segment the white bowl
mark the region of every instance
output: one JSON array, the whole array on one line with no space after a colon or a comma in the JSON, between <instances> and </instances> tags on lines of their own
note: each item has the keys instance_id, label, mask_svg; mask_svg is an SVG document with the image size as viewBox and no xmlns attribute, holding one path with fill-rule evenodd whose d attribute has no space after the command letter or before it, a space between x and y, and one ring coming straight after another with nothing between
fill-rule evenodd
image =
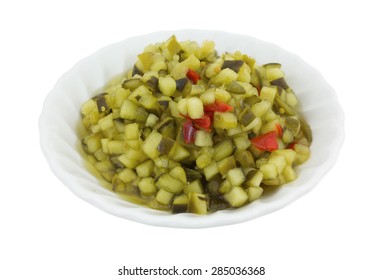
<instances>
[{"instance_id":1,"label":"white bowl","mask_svg":"<svg viewBox=\"0 0 383 280\"><path fill-rule=\"evenodd\" d=\"M275 45L247 36L218 31L196 30L177 30L160 32L134 37L106 47L79 62L69 71L62 76L47 97L39 121L41 148L51 168L58 178L74 193L86 201L107 212L120 217L145 224L168 227L189 228L201 228L233 224L253 219L280 209L294 201L314 188L335 163L344 138L344 114L338 102L336 94L320 73L297 56ZM294 89L300 101L303 114L312 128L313 140L311 147L312 154L309 160L297 168L298 176L297 180L284 186L272 194L236 210L223 210L203 216L185 213L176 215L136 205L121 199L114 193L101 186L99 182L85 167L78 131L80 123L80 105L90 98L112 78L131 68L136 59L136 55L140 53L146 45L168 39L173 33L180 40L194 40L200 43L206 39L215 41L219 53L238 50L255 58L258 64L273 62L281 63L290 87Z\"/></svg>"}]
</instances>

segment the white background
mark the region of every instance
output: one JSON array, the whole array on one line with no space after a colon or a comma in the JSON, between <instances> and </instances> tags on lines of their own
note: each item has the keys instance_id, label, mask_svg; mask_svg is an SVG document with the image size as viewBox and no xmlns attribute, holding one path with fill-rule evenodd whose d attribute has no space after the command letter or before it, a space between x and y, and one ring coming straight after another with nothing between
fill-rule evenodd
<instances>
[{"instance_id":1,"label":"white background","mask_svg":"<svg viewBox=\"0 0 383 280\"><path fill-rule=\"evenodd\" d=\"M266 266L266 275L258 279L383 279L382 263L383 259L382 202L382 81L382 9L378 5L379 1L225 1L190 0L186 1L0 1L1 148L0 231L0 279L130 279L116 274L119 268L142 266L148 268L172 266L209 269L213 266ZM337 92L346 115L346 139L336 165L313 191L282 210L258 219L237 225L199 230L186 230L152 227L124 220L107 214L74 196L53 174L43 156L39 144L38 119L46 96L58 78L79 60L105 46L132 36L161 30L184 29L213 29L246 34L278 45L300 56L320 71ZM203 277L179 277L179 279L210 279L207 275ZM247 280L258 277L241 277Z\"/></svg>"}]
</instances>

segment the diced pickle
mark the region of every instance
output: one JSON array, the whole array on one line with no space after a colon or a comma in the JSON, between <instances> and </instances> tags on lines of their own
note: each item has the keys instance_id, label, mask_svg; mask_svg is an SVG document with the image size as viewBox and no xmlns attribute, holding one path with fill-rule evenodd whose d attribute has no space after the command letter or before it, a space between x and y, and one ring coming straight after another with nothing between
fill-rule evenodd
<instances>
[{"instance_id":1,"label":"diced pickle","mask_svg":"<svg viewBox=\"0 0 383 280\"><path fill-rule=\"evenodd\" d=\"M246 93L246 91L244 87L237 82L235 81L233 81L229 83L227 87L227 91L228 91L235 94L242 94Z\"/></svg>"},{"instance_id":2,"label":"diced pickle","mask_svg":"<svg viewBox=\"0 0 383 280\"><path fill-rule=\"evenodd\" d=\"M232 169L236 167L236 163L234 157L235 156L230 156L217 162L217 167L221 175L224 176Z\"/></svg>"},{"instance_id":3,"label":"diced pickle","mask_svg":"<svg viewBox=\"0 0 383 280\"><path fill-rule=\"evenodd\" d=\"M270 163L266 163L268 164L261 165L260 168L261 172L262 172L264 180L265 179L275 179L277 177L278 173L277 168L274 164Z\"/></svg>"},{"instance_id":4,"label":"diced pickle","mask_svg":"<svg viewBox=\"0 0 383 280\"><path fill-rule=\"evenodd\" d=\"M174 35L170 37L165 44L166 47L170 55L172 56L178 53L181 49L181 47L175 36Z\"/></svg>"},{"instance_id":5,"label":"diced pickle","mask_svg":"<svg viewBox=\"0 0 383 280\"><path fill-rule=\"evenodd\" d=\"M214 115L214 126L215 128L226 129L236 128L237 126L237 118L233 113L227 112L215 112Z\"/></svg>"},{"instance_id":6,"label":"diced pickle","mask_svg":"<svg viewBox=\"0 0 383 280\"><path fill-rule=\"evenodd\" d=\"M166 205L169 205L174 196L174 193L169 192L163 189L161 189L157 192L156 199L160 204Z\"/></svg>"},{"instance_id":7,"label":"diced pickle","mask_svg":"<svg viewBox=\"0 0 383 280\"><path fill-rule=\"evenodd\" d=\"M185 87L189 80L185 77L183 78L178 79L174 82L176 82L176 89L179 91L183 91Z\"/></svg>"},{"instance_id":8,"label":"diced pickle","mask_svg":"<svg viewBox=\"0 0 383 280\"><path fill-rule=\"evenodd\" d=\"M142 147L142 148L146 155L153 159L158 157L160 154L160 150L159 152L158 147L162 139L162 135L160 133L153 131L146 139L143 144Z\"/></svg>"},{"instance_id":9,"label":"diced pickle","mask_svg":"<svg viewBox=\"0 0 383 280\"><path fill-rule=\"evenodd\" d=\"M283 89L287 90L289 87L285 79L283 78L285 77L281 77L279 78L278 78L274 80L270 81L270 84L276 86L282 87Z\"/></svg>"},{"instance_id":10,"label":"diced pickle","mask_svg":"<svg viewBox=\"0 0 383 280\"><path fill-rule=\"evenodd\" d=\"M298 119L300 119L301 127L303 133L308 142L308 144L311 144L312 140L312 134L311 129L307 122L301 117Z\"/></svg>"},{"instance_id":11,"label":"diced pickle","mask_svg":"<svg viewBox=\"0 0 383 280\"><path fill-rule=\"evenodd\" d=\"M216 162L214 161L212 161L208 166L203 169L204 175L207 181L213 178L219 173L218 167Z\"/></svg>"},{"instance_id":12,"label":"diced pickle","mask_svg":"<svg viewBox=\"0 0 383 280\"><path fill-rule=\"evenodd\" d=\"M205 131L206 130L197 130L196 133L195 138L195 142L193 143L197 146L202 147L206 147L213 146L213 143L212 138L210 133Z\"/></svg>"},{"instance_id":13,"label":"diced pickle","mask_svg":"<svg viewBox=\"0 0 383 280\"><path fill-rule=\"evenodd\" d=\"M162 137L160 142L157 147L158 152L159 150L160 155L168 155L172 149L175 144L175 141L173 139L163 136L165 137Z\"/></svg>"},{"instance_id":14,"label":"diced pickle","mask_svg":"<svg viewBox=\"0 0 383 280\"><path fill-rule=\"evenodd\" d=\"M122 104L121 108L120 113L121 118L130 120L134 120L136 116L137 105L131 101L129 100L125 100Z\"/></svg>"},{"instance_id":15,"label":"diced pickle","mask_svg":"<svg viewBox=\"0 0 383 280\"><path fill-rule=\"evenodd\" d=\"M184 168L186 175L188 183L189 182L193 182L191 181L197 180L202 178L202 174L198 171L193 169L188 168Z\"/></svg>"},{"instance_id":16,"label":"diced pickle","mask_svg":"<svg viewBox=\"0 0 383 280\"><path fill-rule=\"evenodd\" d=\"M241 113L239 117L239 120L244 127L248 126L256 117L256 116L250 108L251 107L246 107Z\"/></svg>"},{"instance_id":17,"label":"diced pickle","mask_svg":"<svg viewBox=\"0 0 383 280\"><path fill-rule=\"evenodd\" d=\"M240 186L245 182L246 178L244 174L242 169L240 168L233 168L227 173L227 177L230 182L233 186Z\"/></svg>"},{"instance_id":18,"label":"diced pickle","mask_svg":"<svg viewBox=\"0 0 383 280\"><path fill-rule=\"evenodd\" d=\"M170 76L165 76L167 77L160 77L159 80L159 88L163 94L167 96L171 96L175 93L176 87L176 83L174 79Z\"/></svg>"},{"instance_id":19,"label":"diced pickle","mask_svg":"<svg viewBox=\"0 0 383 280\"><path fill-rule=\"evenodd\" d=\"M300 126L301 126L300 122L297 118L291 117L286 117L285 120L285 127L290 130L293 136L296 136L300 130Z\"/></svg>"},{"instance_id":20,"label":"diced pickle","mask_svg":"<svg viewBox=\"0 0 383 280\"><path fill-rule=\"evenodd\" d=\"M136 173L131 169L127 169L127 168L118 173L118 178L125 183L128 183L134 181L137 177Z\"/></svg>"},{"instance_id":21,"label":"diced pickle","mask_svg":"<svg viewBox=\"0 0 383 280\"><path fill-rule=\"evenodd\" d=\"M199 193L203 194L204 190L201 182L198 178L197 180L191 182L185 187L184 191L187 195L188 194L191 192L195 193Z\"/></svg>"},{"instance_id":22,"label":"diced pickle","mask_svg":"<svg viewBox=\"0 0 383 280\"><path fill-rule=\"evenodd\" d=\"M225 60L222 66L222 69L230 68L232 70L238 73L240 69L244 63L244 61L242 60Z\"/></svg>"},{"instance_id":23,"label":"diced pickle","mask_svg":"<svg viewBox=\"0 0 383 280\"><path fill-rule=\"evenodd\" d=\"M181 181L175 178L168 174L163 174L156 183L157 187L161 188L169 192L176 194L182 192L184 185Z\"/></svg>"},{"instance_id":24,"label":"diced pickle","mask_svg":"<svg viewBox=\"0 0 383 280\"><path fill-rule=\"evenodd\" d=\"M221 142L215 146L214 147L214 155L213 157L215 161L219 161L229 156L234 152L234 148L232 143L230 140L226 140Z\"/></svg>"},{"instance_id":25,"label":"diced pickle","mask_svg":"<svg viewBox=\"0 0 383 280\"><path fill-rule=\"evenodd\" d=\"M189 212L197 214L206 214L208 209L207 208L208 202L207 204L208 199L206 195L192 192L189 193L188 212Z\"/></svg>"},{"instance_id":26,"label":"diced pickle","mask_svg":"<svg viewBox=\"0 0 383 280\"><path fill-rule=\"evenodd\" d=\"M189 200L188 195L184 194L183 194L174 198L174 200L172 206L172 213L180 213L187 212L188 208L188 204Z\"/></svg>"},{"instance_id":27,"label":"diced pickle","mask_svg":"<svg viewBox=\"0 0 383 280\"><path fill-rule=\"evenodd\" d=\"M260 97L261 99L269 101L271 103L275 102L274 101L274 99L277 94L277 87L273 87L265 86L266 87L262 87L262 89L260 93Z\"/></svg>"},{"instance_id":28,"label":"diced pickle","mask_svg":"<svg viewBox=\"0 0 383 280\"><path fill-rule=\"evenodd\" d=\"M243 169L255 167L255 162L253 157L251 153L247 150L240 150L235 154L235 158L236 160Z\"/></svg>"},{"instance_id":29,"label":"diced pickle","mask_svg":"<svg viewBox=\"0 0 383 280\"><path fill-rule=\"evenodd\" d=\"M232 81L236 81L238 74L234 71L229 68L224 68L226 69L221 70L217 76L214 79L215 84L219 86L223 85L227 85L231 83Z\"/></svg>"},{"instance_id":30,"label":"diced pickle","mask_svg":"<svg viewBox=\"0 0 383 280\"><path fill-rule=\"evenodd\" d=\"M269 163L271 163L275 165L277 170L278 175L279 174L283 171L287 164L287 162L284 156L282 155L277 155L273 154L269 157L268 162Z\"/></svg>"},{"instance_id":31,"label":"diced pickle","mask_svg":"<svg viewBox=\"0 0 383 280\"><path fill-rule=\"evenodd\" d=\"M238 186L234 186L226 195L225 193L224 197L232 207L239 207L245 204L249 198L249 197L245 190L242 188Z\"/></svg>"},{"instance_id":32,"label":"diced pickle","mask_svg":"<svg viewBox=\"0 0 383 280\"><path fill-rule=\"evenodd\" d=\"M253 201L259 199L263 193L263 188L256 186L254 187L249 187L247 190L248 198L249 196L249 201Z\"/></svg>"},{"instance_id":33,"label":"diced pickle","mask_svg":"<svg viewBox=\"0 0 383 280\"><path fill-rule=\"evenodd\" d=\"M187 108L188 116L193 119L198 119L203 117L204 113L203 102L197 97L192 97L188 99L187 104Z\"/></svg>"},{"instance_id":34,"label":"diced pickle","mask_svg":"<svg viewBox=\"0 0 383 280\"><path fill-rule=\"evenodd\" d=\"M253 169L255 170L253 170L247 174L247 176L246 185L250 187L259 187L263 179L263 174L261 171L257 170Z\"/></svg>"},{"instance_id":35,"label":"diced pickle","mask_svg":"<svg viewBox=\"0 0 383 280\"><path fill-rule=\"evenodd\" d=\"M154 170L154 162L150 159L138 165L136 168L137 175L141 177L147 177L151 176Z\"/></svg>"},{"instance_id":36,"label":"diced pickle","mask_svg":"<svg viewBox=\"0 0 383 280\"><path fill-rule=\"evenodd\" d=\"M139 86L143 85L142 81L138 78L131 78L133 79L129 79L122 83L122 88L131 90L132 91L139 87Z\"/></svg>"},{"instance_id":37,"label":"diced pickle","mask_svg":"<svg viewBox=\"0 0 383 280\"><path fill-rule=\"evenodd\" d=\"M181 167L179 166L177 166L175 167L169 171L169 175L177 179L182 182L182 183L187 184L187 179L185 170Z\"/></svg>"},{"instance_id":38,"label":"diced pickle","mask_svg":"<svg viewBox=\"0 0 383 280\"><path fill-rule=\"evenodd\" d=\"M156 193L157 189L154 183L154 179L151 177L148 177L141 179L140 182L139 181L138 186L142 194L146 196L152 195Z\"/></svg>"}]
</instances>

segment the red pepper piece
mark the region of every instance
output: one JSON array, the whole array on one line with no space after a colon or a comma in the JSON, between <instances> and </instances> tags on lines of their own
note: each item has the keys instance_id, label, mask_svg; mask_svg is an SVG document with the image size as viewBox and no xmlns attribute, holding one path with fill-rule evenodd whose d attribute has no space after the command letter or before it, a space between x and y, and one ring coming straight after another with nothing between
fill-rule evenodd
<instances>
[{"instance_id":1,"label":"red pepper piece","mask_svg":"<svg viewBox=\"0 0 383 280\"><path fill-rule=\"evenodd\" d=\"M208 116L210 120L210 125L212 125L214 121L214 112L212 111L205 111L205 116Z\"/></svg>"},{"instance_id":2,"label":"red pepper piece","mask_svg":"<svg viewBox=\"0 0 383 280\"><path fill-rule=\"evenodd\" d=\"M195 137L195 136L197 129L195 129L192 122L188 119L183 125L183 138L185 143L188 144L194 143Z\"/></svg>"},{"instance_id":3,"label":"red pepper piece","mask_svg":"<svg viewBox=\"0 0 383 280\"><path fill-rule=\"evenodd\" d=\"M199 74L195 71L191 69L188 69L188 71L186 75L188 79L192 81L193 84L196 84L198 80L202 79L201 78Z\"/></svg>"},{"instance_id":4,"label":"red pepper piece","mask_svg":"<svg viewBox=\"0 0 383 280\"><path fill-rule=\"evenodd\" d=\"M256 86L258 92L258 96L259 96L261 91L261 87L260 86Z\"/></svg>"},{"instance_id":5,"label":"red pepper piece","mask_svg":"<svg viewBox=\"0 0 383 280\"><path fill-rule=\"evenodd\" d=\"M276 131L278 136L281 137L283 136L283 131L282 127L279 123L277 124L276 125Z\"/></svg>"},{"instance_id":6,"label":"red pepper piece","mask_svg":"<svg viewBox=\"0 0 383 280\"><path fill-rule=\"evenodd\" d=\"M210 130L212 121L211 120L211 116L208 114L206 112L202 118L194 119L190 118L189 116L181 114L180 115L192 123L197 129L200 128L207 130Z\"/></svg>"},{"instance_id":7,"label":"red pepper piece","mask_svg":"<svg viewBox=\"0 0 383 280\"><path fill-rule=\"evenodd\" d=\"M210 117L206 114L201 118L197 119L193 119L192 122L197 126L201 128L206 130L210 129L211 125L211 121Z\"/></svg>"},{"instance_id":8,"label":"red pepper piece","mask_svg":"<svg viewBox=\"0 0 383 280\"><path fill-rule=\"evenodd\" d=\"M298 144L294 141L295 142L291 142L287 147L289 149L295 150L293 149L295 149L295 145Z\"/></svg>"},{"instance_id":9,"label":"red pepper piece","mask_svg":"<svg viewBox=\"0 0 383 280\"><path fill-rule=\"evenodd\" d=\"M250 139L253 145L260 150L264 151L268 151L270 152L278 149L277 135L276 131L272 131L267 133L266 133Z\"/></svg>"},{"instance_id":10,"label":"red pepper piece","mask_svg":"<svg viewBox=\"0 0 383 280\"><path fill-rule=\"evenodd\" d=\"M232 111L233 109L233 107L223 102L214 102L216 103L205 105L204 108L205 112L223 112Z\"/></svg>"}]
</instances>

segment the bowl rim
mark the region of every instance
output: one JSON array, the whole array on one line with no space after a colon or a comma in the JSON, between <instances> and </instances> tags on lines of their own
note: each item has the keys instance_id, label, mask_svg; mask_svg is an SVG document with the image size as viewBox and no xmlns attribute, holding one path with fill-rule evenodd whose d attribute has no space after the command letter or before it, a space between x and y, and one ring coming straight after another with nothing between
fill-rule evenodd
<instances>
[{"instance_id":1,"label":"bowl rim","mask_svg":"<svg viewBox=\"0 0 383 280\"><path fill-rule=\"evenodd\" d=\"M254 38L248 35L231 33L225 31L192 29L182 29L178 30L171 30L159 31L130 37L119 42L105 46L92 54L82 59L60 77L45 99L42 111L39 118L40 147L52 171L60 181L76 195L85 201L110 214L136 222L148 225L177 228L203 228L230 225L245 222L265 215L281 209L298 199L312 190L329 171L335 165L345 138L344 127L344 113L339 103L336 92L327 82L321 73L298 56L274 44ZM257 211L249 211L248 206L233 210L222 210L203 216L188 213L172 214L140 206L127 202L130 207L126 208L126 202L120 203L119 198L107 199L96 192L91 192L77 185L85 182L78 177L63 169L62 163L56 158L55 144L52 140L52 134L47 131L49 124L49 112L48 108L60 91L58 90L69 76L88 63L93 60L97 60L100 55L107 53L126 44L131 41L153 38L161 38L165 40L173 34L188 34L193 41L197 34L203 34L215 41L214 37L225 37L233 39L241 39L249 43L266 45L279 51L309 68L317 76L330 92L336 109L339 127L338 133L334 139L334 145L331 149L331 157L326 160L317 173L309 182L309 186L302 188L293 195L288 195L283 199L274 202L266 207L262 207Z\"/></svg>"}]
</instances>

